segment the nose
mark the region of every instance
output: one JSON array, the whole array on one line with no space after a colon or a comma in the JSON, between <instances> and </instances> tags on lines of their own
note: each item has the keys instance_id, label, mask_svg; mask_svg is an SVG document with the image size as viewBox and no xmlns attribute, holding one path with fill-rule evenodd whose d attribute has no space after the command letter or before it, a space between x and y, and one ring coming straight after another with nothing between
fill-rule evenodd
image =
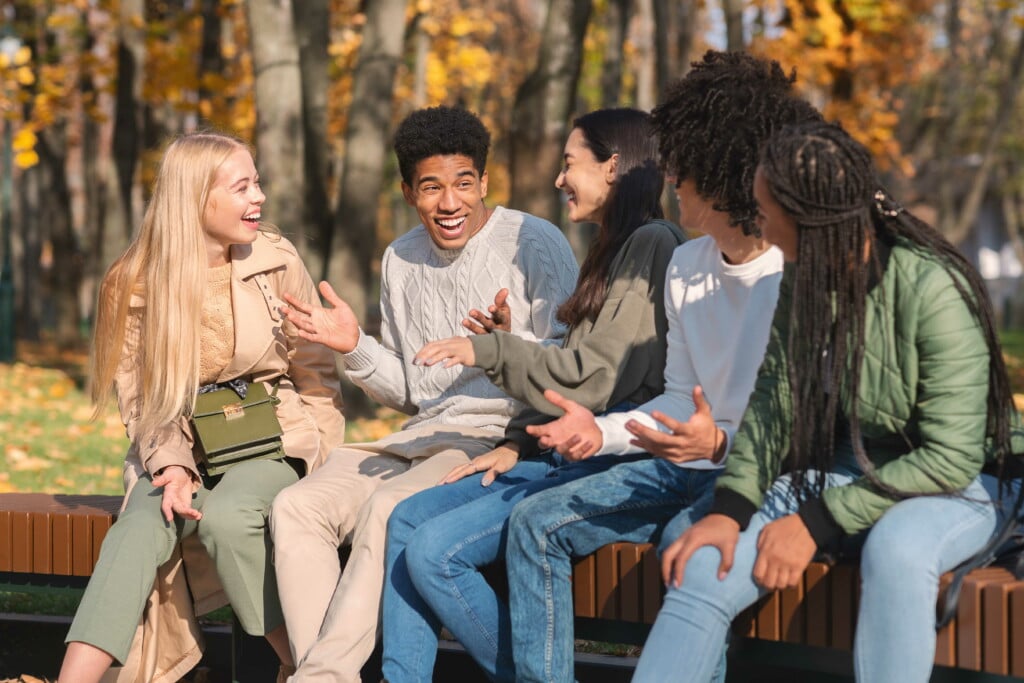
<instances>
[{"instance_id":1,"label":"nose","mask_svg":"<svg viewBox=\"0 0 1024 683\"><path fill-rule=\"evenodd\" d=\"M250 194L250 200L252 204L260 205L265 202L266 196L259 185L253 185Z\"/></svg>"},{"instance_id":2,"label":"nose","mask_svg":"<svg viewBox=\"0 0 1024 683\"><path fill-rule=\"evenodd\" d=\"M562 169L556 177L554 184L557 189L562 189L565 184L565 171Z\"/></svg>"},{"instance_id":3,"label":"nose","mask_svg":"<svg viewBox=\"0 0 1024 683\"><path fill-rule=\"evenodd\" d=\"M460 206L460 201L453 187L445 187L442 191L438 206L441 211L448 212L453 212L458 210Z\"/></svg>"}]
</instances>

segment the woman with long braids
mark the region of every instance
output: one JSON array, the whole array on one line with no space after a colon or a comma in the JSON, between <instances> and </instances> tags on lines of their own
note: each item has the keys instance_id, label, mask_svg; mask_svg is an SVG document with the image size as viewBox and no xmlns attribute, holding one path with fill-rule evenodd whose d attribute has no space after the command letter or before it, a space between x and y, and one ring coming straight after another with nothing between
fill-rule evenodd
<instances>
[{"instance_id":1,"label":"woman with long braids","mask_svg":"<svg viewBox=\"0 0 1024 683\"><path fill-rule=\"evenodd\" d=\"M665 274L674 250L685 239L677 226L661 219L660 197L663 183L649 114L633 109L604 109L576 118L564 148L564 165L554 184L567 195L570 220L597 223L600 230L581 268L576 290L559 309L558 317L570 327L562 346L544 345L503 332L447 339L426 345L416 357L427 364L443 361L484 368L489 378L510 395L533 406L512 419L498 448L451 472L444 485L423 491L398 505L389 519L383 611L384 677L393 683L431 680L440 626L446 626L493 680L514 681L508 606L489 585L480 569L503 558L508 517L517 501L535 492L603 470L623 460L620 456L597 457L563 466L557 454L543 452L525 426L551 421L559 411L542 394L550 386L597 412L640 404L663 392L667 328L664 300Z\"/></svg>"},{"instance_id":2,"label":"woman with long braids","mask_svg":"<svg viewBox=\"0 0 1024 683\"><path fill-rule=\"evenodd\" d=\"M731 619L765 592L797 585L814 554L862 544L862 587L855 645L855 672L859 681L927 682L934 657L937 577L981 550L999 522L997 479L979 476L985 466L998 469L1011 451L1011 395L984 286L978 274L946 239L895 203L879 185L868 151L835 125L819 123L785 129L765 147L754 185L763 236L781 248L787 262L766 356L723 473L717 483L711 513L680 536L664 553L662 569L669 591L638 665L635 681L663 681L666 670L689 681L710 680Z\"/></svg>"}]
</instances>

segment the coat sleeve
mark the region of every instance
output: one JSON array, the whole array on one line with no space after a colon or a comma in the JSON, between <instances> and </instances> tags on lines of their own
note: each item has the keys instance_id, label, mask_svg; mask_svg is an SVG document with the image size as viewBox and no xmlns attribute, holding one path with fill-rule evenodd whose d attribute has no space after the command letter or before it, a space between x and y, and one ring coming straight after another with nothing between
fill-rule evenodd
<instances>
[{"instance_id":1,"label":"coat sleeve","mask_svg":"<svg viewBox=\"0 0 1024 683\"><path fill-rule=\"evenodd\" d=\"M664 328L664 279L672 253L681 241L680 234L660 224L651 224L637 230L624 246L613 265L608 293L591 329L578 337L578 343L570 347L537 344L500 332L472 337L477 367L481 367L492 381L509 395L533 407L511 420L506 430L506 438L519 444L521 454L535 450L535 440L524 432L527 425L546 422L561 412L543 397L544 390L552 388L596 413L605 411L613 395L628 396L639 390L648 373L622 373L632 354L649 352L644 347L665 342L657 327ZM656 371L661 376L663 366Z\"/></svg>"},{"instance_id":2,"label":"coat sleeve","mask_svg":"<svg viewBox=\"0 0 1024 683\"><path fill-rule=\"evenodd\" d=\"M325 455L331 448L344 442L345 424L339 376L334 352L327 347L301 338L290 323L285 323L289 346L287 375L292 381L301 402L313 417L321 438L321 452ZM319 297L312 279L304 265L296 254L294 260L290 260L286 269L283 291L292 293L306 303L312 305L319 305Z\"/></svg>"},{"instance_id":3,"label":"coat sleeve","mask_svg":"<svg viewBox=\"0 0 1024 683\"><path fill-rule=\"evenodd\" d=\"M918 363L915 411L918 438L916 448L875 468L874 473L877 480L902 492L913 494L930 494L963 489L980 473L985 461L989 359L988 348L978 321L974 318L947 271L935 267L917 284L911 301L916 308L917 324L914 342ZM851 484L824 491L822 499L830 514L846 533L851 534L872 526L897 500L878 489L865 475ZM905 317L911 311L897 310L897 318Z\"/></svg>"},{"instance_id":4,"label":"coat sleeve","mask_svg":"<svg viewBox=\"0 0 1024 683\"><path fill-rule=\"evenodd\" d=\"M144 433L140 431L140 423L142 399L139 372L141 352L140 345L143 307L131 307L126 319L123 349L114 381L120 414L130 443L128 456L136 455L147 473L153 475L169 465L179 465L189 470L197 480L200 476L192 453L193 437L187 418L183 417L159 426Z\"/></svg>"}]
</instances>

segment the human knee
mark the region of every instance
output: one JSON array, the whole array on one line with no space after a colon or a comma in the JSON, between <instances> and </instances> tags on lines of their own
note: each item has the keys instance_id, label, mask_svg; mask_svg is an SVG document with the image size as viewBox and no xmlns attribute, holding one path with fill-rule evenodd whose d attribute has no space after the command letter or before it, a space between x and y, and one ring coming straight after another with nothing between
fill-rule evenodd
<instances>
[{"instance_id":1,"label":"human knee","mask_svg":"<svg viewBox=\"0 0 1024 683\"><path fill-rule=\"evenodd\" d=\"M405 548L405 555L406 565L415 583L417 576L429 574L434 575L439 574L442 570L444 550L438 543L438 538L432 529L432 525L425 524L414 530L408 538Z\"/></svg>"},{"instance_id":2,"label":"human knee","mask_svg":"<svg viewBox=\"0 0 1024 683\"><path fill-rule=\"evenodd\" d=\"M867 581L885 578L924 580L938 578L939 557L934 550L937 544L931 542L920 544L914 542L913 534L908 534L892 525L887 525L879 523L868 535L861 552L861 574L863 579Z\"/></svg>"},{"instance_id":3,"label":"human knee","mask_svg":"<svg viewBox=\"0 0 1024 683\"><path fill-rule=\"evenodd\" d=\"M204 543L208 540L218 543L230 543L246 536L249 531L265 526L265 518L263 512L258 510L247 509L232 502L211 497L204 506L203 517L199 525L199 534Z\"/></svg>"},{"instance_id":4,"label":"human knee","mask_svg":"<svg viewBox=\"0 0 1024 683\"><path fill-rule=\"evenodd\" d=\"M150 515L136 513L122 515L107 533L102 545L102 552L111 552L118 548L130 548L132 553L143 553L148 550L160 565L168 559L178 539L174 527Z\"/></svg>"}]
</instances>

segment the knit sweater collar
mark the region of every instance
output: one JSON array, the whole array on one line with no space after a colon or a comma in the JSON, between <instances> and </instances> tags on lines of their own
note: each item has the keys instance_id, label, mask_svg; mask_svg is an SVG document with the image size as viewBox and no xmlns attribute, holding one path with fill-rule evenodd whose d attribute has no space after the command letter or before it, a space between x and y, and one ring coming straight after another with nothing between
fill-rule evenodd
<instances>
[{"instance_id":1,"label":"knit sweater collar","mask_svg":"<svg viewBox=\"0 0 1024 683\"><path fill-rule=\"evenodd\" d=\"M445 263L453 263L458 260L463 253L472 253L478 241L485 237L489 232L493 230L495 225L501 221L504 210L503 206L497 205L494 209L488 219L476 234L472 235L463 247L458 249L442 249L436 245L434 241L428 237L429 244L435 255Z\"/></svg>"}]
</instances>

